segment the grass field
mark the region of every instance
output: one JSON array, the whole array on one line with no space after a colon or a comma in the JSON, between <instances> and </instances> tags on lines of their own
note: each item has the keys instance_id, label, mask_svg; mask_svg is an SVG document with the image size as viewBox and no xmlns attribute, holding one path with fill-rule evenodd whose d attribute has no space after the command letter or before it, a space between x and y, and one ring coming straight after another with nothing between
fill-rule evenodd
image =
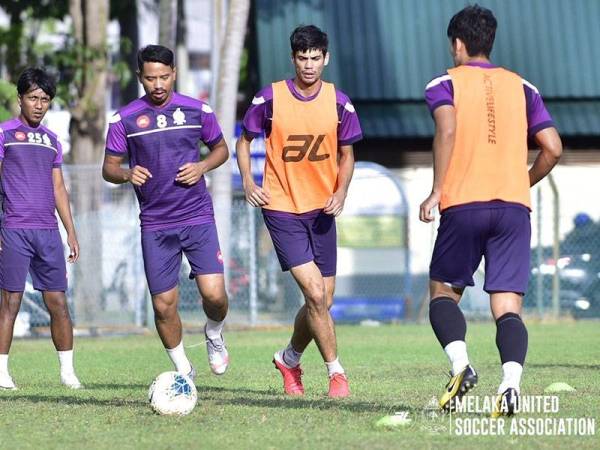
<instances>
[{"instance_id":1,"label":"grass field","mask_svg":"<svg viewBox=\"0 0 600 450\"><path fill-rule=\"evenodd\" d=\"M438 396L446 381L447 364L444 356L428 326L338 327L338 336L341 358L349 375L353 396L337 402L326 398L326 373L314 346L309 347L303 359L307 394L303 399L283 397L280 377L271 364L272 353L288 341L289 330L233 332L226 334L232 362L228 372L220 378L210 374L205 358L205 345L189 348L188 352L199 373L197 380L200 401L191 415L181 418L164 417L153 414L147 403L147 387L156 374L172 369L156 336L77 339L76 363L80 377L87 389L76 392L64 390L58 382L58 361L49 340L15 341L11 354L11 372L21 390L12 392L0 391L0 449L36 448L141 449L213 448L218 449L357 448L380 449L403 448L600 448L600 324L596 322L529 326L530 348L522 390L528 394L542 394L544 387L555 381L564 381L577 388L576 392L560 394L560 417L590 417L596 420L596 436L461 437L450 434L448 416L428 418L425 408L433 395ZM469 325L468 332L471 359L480 376L480 383L473 394L492 395L501 377L492 323ZM412 422L404 428L388 430L376 428L374 424L380 417L400 410L408 412ZM187 335L186 346L202 342L199 335Z\"/></svg>"}]
</instances>

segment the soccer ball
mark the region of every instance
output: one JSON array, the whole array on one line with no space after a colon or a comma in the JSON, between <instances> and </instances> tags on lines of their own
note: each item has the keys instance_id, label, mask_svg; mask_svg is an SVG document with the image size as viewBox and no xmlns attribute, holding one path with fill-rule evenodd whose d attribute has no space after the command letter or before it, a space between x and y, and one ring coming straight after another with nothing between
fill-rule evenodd
<instances>
[{"instance_id":1,"label":"soccer ball","mask_svg":"<svg viewBox=\"0 0 600 450\"><path fill-rule=\"evenodd\" d=\"M181 373L173 371L169 371L161 374L153 381L149 388L148 397L150 405L155 412L162 415L188 415L194 408L197 401L197 393L196 388L192 380L187 376Z\"/></svg>"}]
</instances>

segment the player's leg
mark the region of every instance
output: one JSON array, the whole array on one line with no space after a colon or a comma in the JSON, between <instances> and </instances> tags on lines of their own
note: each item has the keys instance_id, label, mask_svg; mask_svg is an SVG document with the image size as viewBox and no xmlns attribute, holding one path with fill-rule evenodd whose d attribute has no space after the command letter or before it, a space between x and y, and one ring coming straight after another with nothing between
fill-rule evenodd
<instances>
[{"instance_id":1,"label":"player's leg","mask_svg":"<svg viewBox=\"0 0 600 450\"><path fill-rule=\"evenodd\" d=\"M2 249L0 253L0 288L2 289L0 301L0 388L7 389L17 389L8 371L8 358L13 336L14 325L20 306L33 250L27 230L17 230L2 228L0 234Z\"/></svg>"},{"instance_id":2,"label":"player's leg","mask_svg":"<svg viewBox=\"0 0 600 450\"><path fill-rule=\"evenodd\" d=\"M43 298L50 315L52 340L57 351L60 367L60 375L62 384L73 389L79 389L83 387L75 373L73 358L73 328L65 293L61 291L43 291Z\"/></svg>"},{"instance_id":3,"label":"player's leg","mask_svg":"<svg viewBox=\"0 0 600 450\"><path fill-rule=\"evenodd\" d=\"M474 285L473 274L477 268L483 254L482 237L487 229L486 212L481 210L456 210L442 215L430 266L430 296L429 315L431 326L451 365L451 377L440 400L440 407L446 410L452 410L455 406L454 399L461 397L477 384L477 374L470 364L466 342L466 322L463 314L458 305L465 287Z\"/></svg>"},{"instance_id":4,"label":"player's leg","mask_svg":"<svg viewBox=\"0 0 600 450\"><path fill-rule=\"evenodd\" d=\"M295 318L292 337L287 347L281 351L281 356L284 362L291 367L297 367L300 363L300 359L304 351L313 339L308 327L307 318L307 310L306 305L302 305ZM335 286L335 276L323 277L325 285L327 300L327 308L330 309L333 303L333 298Z\"/></svg>"},{"instance_id":5,"label":"player's leg","mask_svg":"<svg viewBox=\"0 0 600 450\"><path fill-rule=\"evenodd\" d=\"M228 310L228 298L225 290L224 277L223 273L215 273L213 274L197 275L195 277L202 300L203 309L207 317L207 322L205 326L205 336L206 340L209 365L213 373L220 375L224 373L227 369L229 364L229 356L223 336L223 331L225 320Z\"/></svg>"},{"instance_id":6,"label":"player's leg","mask_svg":"<svg viewBox=\"0 0 600 450\"><path fill-rule=\"evenodd\" d=\"M16 386L8 370L8 357L12 341L14 325L20 306L23 292L10 292L2 289L0 303L0 389L16 389Z\"/></svg>"},{"instance_id":7,"label":"player's leg","mask_svg":"<svg viewBox=\"0 0 600 450\"><path fill-rule=\"evenodd\" d=\"M60 365L60 376L62 384L73 389L83 388L75 373L73 362L73 328L65 293L67 289L67 281L66 266L62 240L58 230L31 230L35 251L31 261L30 272L34 288L42 292L43 298L50 315L51 336L56 349Z\"/></svg>"},{"instance_id":8,"label":"player's leg","mask_svg":"<svg viewBox=\"0 0 600 450\"><path fill-rule=\"evenodd\" d=\"M521 315L523 293L527 290L530 268L530 237L531 233L529 211L524 207L516 206L494 210L493 224L495 228L493 237L488 241L485 257L486 261L486 282L484 288L490 295L490 306L497 326L496 341L501 360L503 377L498 389L499 401L504 397L505 408L502 412L499 407L497 413L512 415L517 406L518 396L520 392L520 383L528 346L528 334Z\"/></svg>"},{"instance_id":9,"label":"player's leg","mask_svg":"<svg viewBox=\"0 0 600 450\"><path fill-rule=\"evenodd\" d=\"M168 355L177 371L195 378L195 373L192 366L185 353L182 337L182 324L177 310L178 302L178 283L182 252L177 229L154 231L142 231L142 248L145 272L152 299L156 329Z\"/></svg>"},{"instance_id":10,"label":"player's leg","mask_svg":"<svg viewBox=\"0 0 600 450\"><path fill-rule=\"evenodd\" d=\"M213 373L220 375L226 371L229 363L229 357L223 336L223 330L228 309L228 298L225 289L223 259L220 248L216 227L214 223L203 224L184 227L179 234L183 250L191 266L190 279L195 279L202 299L203 308L207 317L207 322L205 326L205 333L209 365Z\"/></svg>"}]
</instances>

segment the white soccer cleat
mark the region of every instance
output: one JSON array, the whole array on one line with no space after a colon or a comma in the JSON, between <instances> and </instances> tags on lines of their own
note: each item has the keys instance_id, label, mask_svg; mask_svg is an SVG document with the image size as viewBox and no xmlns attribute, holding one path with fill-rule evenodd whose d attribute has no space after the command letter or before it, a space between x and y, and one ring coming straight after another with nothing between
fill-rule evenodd
<instances>
[{"instance_id":1,"label":"white soccer cleat","mask_svg":"<svg viewBox=\"0 0 600 450\"><path fill-rule=\"evenodd\" d=\"M17 388L12 378L8 373L4 372L0 372L0 390L17 390Z\"/></svg>"},{"instance_id":2,"label":"white soccer cleat","mask_svg":"<svg viewBox=\"0 0 600 450\"><path fill-rule=\"evenodd\" d=\"M222 334L220 338L210 339L206 334L206 327L205 329L205 334L209 366L214 374L219 375L224 374L227 369L229 362L229 356Z\"/></svg>"},{"instance_id":3,"label":"white soccer cleat","mask_svg":"<svg viewBox=\"0 0 600 450\"><path fill-rule=\"evenodd\" d=\"M84 387L74 373L70 374L66 374L66 375L61 374L61 383L65 386L70 389L76 390L81 389Z\"/></svg>"}]
</instances>

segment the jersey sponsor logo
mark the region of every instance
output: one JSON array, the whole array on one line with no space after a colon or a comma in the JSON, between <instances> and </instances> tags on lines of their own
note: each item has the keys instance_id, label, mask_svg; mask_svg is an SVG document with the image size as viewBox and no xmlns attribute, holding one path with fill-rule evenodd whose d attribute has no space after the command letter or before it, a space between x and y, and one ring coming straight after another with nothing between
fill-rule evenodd
<instances>
[{"instance_id":1,"label":"jersey sponsor logo","mask_svg":"<svg viewBox=\"0 0 600 450\"><path fill-rule=\"evenodd\" d=\"M172 115L174 122L175 125L182 125L186 123L186 117L184 112L178 107Z\"/></svg>"},{"instance_id":2,"label":"jersey sponsor logo","mask_svg":"<svg viewBox=\"0 0 600 450\"><path fill-rule=\"evenodd\" d=\"M17 131L15 134L15 138L20 141L24 141L26 139L26 135L25 133L21 131Z\"/></svg>"},{"instance_id":3,"label":"jersey sponsor logo","mask_svg":"<svg viewBox=\"0 0 600 450\"><path fill-rule=\"evenodd\" d=\"M218 249L216 256L219 263L223 264L223 256L221 251L219 250Z\"/></svg>"},{"instance_id":4,"label":"jersey sponsor logo","mask_svg":"<svg viewBox=\"0 0 600 450\"><path fill-rule=\"evenodd\" d=\"M330 154L319 154L319 149L326 135L320 135L316 136L312 135L289 135L286 141L289 142L299 142L301 145L293 145L285 146L282 151L282 158L284 162L300 162L308 152L308 161L315 162L325 160L329 158Z\"/></svg>"},{"instance_id":5,"label":"jersey sponsor logo","mask_svg":"<svg viewBox=\"0 0 600 450\"><path fill-rule=\"evenodd\" d=\"M136 125L140 128L147 128L150 124L150 118L146 115L145 114L140 116L136 119Z\"/></svg>"}]
</instances>

